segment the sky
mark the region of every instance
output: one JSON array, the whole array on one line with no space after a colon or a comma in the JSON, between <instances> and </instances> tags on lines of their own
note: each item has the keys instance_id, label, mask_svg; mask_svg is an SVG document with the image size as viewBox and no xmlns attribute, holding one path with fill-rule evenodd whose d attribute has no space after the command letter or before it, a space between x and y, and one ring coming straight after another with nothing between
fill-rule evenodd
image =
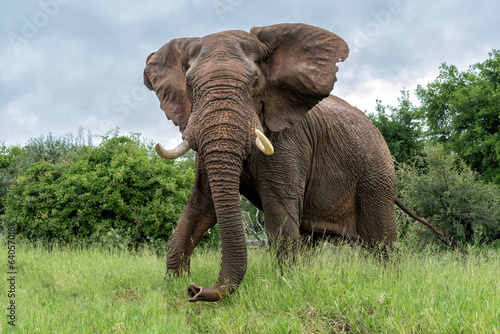
<instances>
[{"instance_id":1,"label":"sky","mask_svg":"<svg viewBox=\"0 0 500 334\"><path fill-rule=\"evenodd\" d=\"M248 31L253 27L282 23L305 23L329 30L342 37L350 47L350 57L338 66L337 82L332 92L362 110L374 113L377 99L385 105L396 106L402 89L409 90L412 97L418 84L425 85L437 78L441 64L455 65L463 72L471 65L486 60L493 49L500 49L500 2L496 0L469 1L431 0L355 0L351 1L325 0L277 0L273 1L253 0L84 0L37 0L4 1L0 5L0 141L8 145L25 145L29 139L45 135L61 136L70 133L77 134L80 127L97 138L118 127L122 134L139 133L147 140L173 146L182 140L178 128L165 117L155 94L142 85L146 57L174 38L202 36L221 31L237 29Z\"/></svg>"}]
</instances>

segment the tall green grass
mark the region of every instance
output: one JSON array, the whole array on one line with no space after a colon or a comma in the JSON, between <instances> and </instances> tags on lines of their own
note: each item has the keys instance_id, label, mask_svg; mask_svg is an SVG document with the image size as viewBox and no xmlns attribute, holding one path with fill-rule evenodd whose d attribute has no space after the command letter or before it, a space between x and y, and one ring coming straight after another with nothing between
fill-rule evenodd
<instances>
[{"instance_id":1,"label":"tall green grass","mask_svg":"<svg viewBox=\"0 0 500 334\"><path fill-rule=\"evenodd\" d=\"M16 287L17 320L15 329L8 325L5 316L0 323L0 332L37 333L498 333L500 329L500 250L471 248L467 257L431 249L415 251L407 248L400 249L397 258L381 262L358 248L325 244L315 249L300 254L294 264L281 270L272 256L264 249L249 249L248 271L241 286L232 296L216 303L187 303L186 286L192 281L204 286L212 285L217 277L220 264L220 251L198 249L193 256L191 276L165 279L165 258L147 250L132 253L127 251L77 247L54 247L50 251L43 247L24 245L18 246L16 255L18 268ZM6 259L1 265L3 276L0 284L3 306L7 304Z\"/></svg>"}]
</instances>

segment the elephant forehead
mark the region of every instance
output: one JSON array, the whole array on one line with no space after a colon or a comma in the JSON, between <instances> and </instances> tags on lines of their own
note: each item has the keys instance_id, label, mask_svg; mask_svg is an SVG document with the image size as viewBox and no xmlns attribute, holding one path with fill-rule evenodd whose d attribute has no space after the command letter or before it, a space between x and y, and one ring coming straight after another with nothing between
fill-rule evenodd
<instances>
[{"instance_id":1,"label":"elephant forehead","mask_svg":"<svg viewBox=\"0 0 500 334\"><path fill-rule=\"evenodd\" d=\"M254 36L247 32L239 30L230 30L208 35L201 39L202 49L202 54L205 55L220 52L225 53L229 56L252 56L249 58L255 58L260 56L261 50L261 46Z\"/></svg>"},{"instance_id":2,"label":"elephant forehead","mask_svg":"<svg viewBox=\"0 0 500 334\"><path fill-rule=\"evenodd\" d=\"M227 30L229 31L224 31L208 35L204 37L201 38L204 43L208 43L223 40L231 41L235 41L241 39L243 40L251 37L251 34L247 32L240 30Z\"/></svg>"},{"instance_id":3,"label":"elephant forehead","mask_svg":"<svg viewBox=\"0 0 500 334\"><path fill-rule=\"evenodd\" d=\"M202 40L200 52L188 62L189 68L186 73L186 77L191 81L202 78L207 79L214 79L209 74L214 74L216 78L229 78L234 77L235 79L252 78L258 71L255 60L258 56L256 55L255 48L251 41L238 40L234 38L230 38L226 35L222 33L208 36L213 38L207 38Z\"/></svg>"}]
</instances>

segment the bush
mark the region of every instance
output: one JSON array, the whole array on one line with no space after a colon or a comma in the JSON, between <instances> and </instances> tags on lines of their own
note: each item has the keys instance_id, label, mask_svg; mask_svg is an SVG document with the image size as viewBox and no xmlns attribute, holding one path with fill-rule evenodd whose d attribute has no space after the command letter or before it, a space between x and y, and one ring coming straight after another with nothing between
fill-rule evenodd
<instances>
[{"instance_id":1,"label":"bush","mask_svg":"<svg viewBox=\"0 0 500 334\"><path fill-rule=\"evenodd\" d=\"M52 163L56 163L73 159L78 156L89 152L92 147L92 137L89 132L87 142L85 143L83 132L83 128L80 128L76 137L70 133L60 137L55 137L50 134L47 136L42 136L30 139L24 147L16 146L7 147L3 141L0 145L0 216L4 213L6 196L9 189L17 178L24 173L31 164L43 161L47 161Z\"/></svg>"},{"instance_id":2,"label":"bush","mask_svg":"<svg viewBox=\"0 0 500 334\"><path fill-rule=\"evenodd\" d=\"M398 197L419 215L441 230L445 231L452 237L462 243L480 244L500 238L500 189L497 185L481 181L477 173L473 171L461 159L454 155L445 153L442 145L425 145L422 156L417 156L408 164L399 164L397 169L398 185ZM414 226L415 230L423 237L431 233L426 227Z\"/></svg>"},{"instance_id":3,"label":"bush","mask_svg":"<svg viewBox=\"0 0 500 334\"><path fill-rule=\"evenodd\" d=\"M138 135L128 137L115 135L104 138L99 146L55 162L42 160L29 165L17 179L7 194L6 203L6 218L7 222L16 224L20 235L32 240L70 242L78 239L82 240L102 242L109 244L129 244L135 246L146 243L164 248L181 213L194 182L194 166L191 160L181 160L177 162L161 160L153 152L152 146L147 146L139 140Z\"/></svg>"},{"instance_id":4,"label":"bush","mask_svg":"<svg viewBox=\"0 0 500 334\"><path fill-rule=\"evenodd\" d=\"M8 190L12 183L19 173L15 167L20 158L22 151L21 147L15 146L7 147L3 141L0 146L0 217L4 214L5 204L5 198L7 194Z\"/></svg>"}]
</instances>

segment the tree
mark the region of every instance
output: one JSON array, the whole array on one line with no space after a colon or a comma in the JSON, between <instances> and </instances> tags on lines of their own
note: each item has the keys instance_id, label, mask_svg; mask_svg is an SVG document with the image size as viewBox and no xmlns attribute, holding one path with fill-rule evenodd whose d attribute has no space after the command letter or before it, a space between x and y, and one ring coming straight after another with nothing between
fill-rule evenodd
<instances>
[{"instance_id":1,"label":"tree","mask_svg":"<svg viewBox=\"0 0 500 334\"><path fill-rule=\"evenodd\" d=\"M383 106L381 101L377 100L376 113L367 115L382 134L388 146L391 153L397 162L407 162L412 157L418 154L422 151L423 144L422 135L422 126L417 115L417 110L410 101L408 90L401 90L401 98L398 98L399 105L397 107ZM386 112L387 108L390 112L389 114Z\"/></svg>"},{"instance_id":2,"label":"tree","mask_svg":"<svg viewBox=\"0 0 500 334\"><path fill-rule=\"evenodd\" d=\"M442 143L447 150L456 154L481 175L483 179L500 184L500 62L500 50L493 50L486 61L472 65L466 72L461 72L453 65L449 66L443 63L440 68L440 74L436 80L428 84L425 88L419 85L416 92L421 104L419 112L428 129L426 134L432 142Z\"/></svg>"}]
</instances>

